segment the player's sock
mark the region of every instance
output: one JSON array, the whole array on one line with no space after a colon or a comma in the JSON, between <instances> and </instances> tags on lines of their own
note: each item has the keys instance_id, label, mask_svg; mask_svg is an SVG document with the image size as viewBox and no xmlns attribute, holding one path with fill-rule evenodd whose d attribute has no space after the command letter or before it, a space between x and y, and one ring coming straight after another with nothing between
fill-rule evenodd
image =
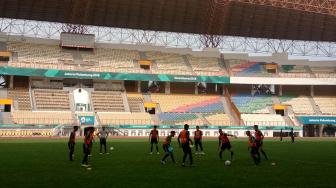
<instances>
[{"instance_id":1,"label":"player's sock","mask_svg":"<svg viewBox=\"0 0 336 188\"><path fill-rule=\"evenodd\" d=\"M265 152L262 150L261 152L265 158L267 161L268 159L268 158Z\"/></svg>"},{"instance_id":2,"label":"player's sock","mask_svg":"<svg viewBox=\"0 0 336 188\"><path fill-rule=\"evenodd\" d=\"M253 156L253 158L255 165L258 165L260 161L259 160L257 157Z\"/></svg>"},{"instance_id":3,"label":"player's sock","mask_svg":"<svg viewBox=\"0 0 336 188\"><path fill-rule=\"evenodd\" d=\"M257 155L257 157L260 161L261 159L260 152L258 150Z\"/></svg>"},{"instance_id":4,"label":"player's sock","mask_svg":"<svg viewBox=\"0 0 336 188\"><path fill-rule=\"evenodd\" d=\"M234 151L233 153L231 150L231 162L233 159Z\"/></svg>"},{"instance_id":5,"label":"player's sock","mask_svg":"<svg viewBox=\"0 0 336 188\"><path fill-rule=\"evenodd\" d=\"M222 149L219 153L219 157L221 161L222 160L222 156L223 150Z\"/></svg>"},{"instance_id":6,"label":"player's sock","mask_svg":"<svg viewBox=\"0 0 336 188\"><path fill-rule=\"evenodd\" d=\"M176 163L174 158L173 153L170 153L171 158L173 163Z\"/></svg>"},{"instance_id":7,"label":"player's sock","mask_svg":"<svg viewBox=\"0 0 336 188\"><path fill-rule=\"evenodd\" d=\"M153 149L153 145L151 145L150 153L151 152L152 154Z\"/></svg>"},{"instance_id":8,"label":"player's sock","mask_svg":"<svg viewBox=\"0 0 336 188\"><path fill-rule=\"evenodd\" d=\"M162 161L166 161L165 160L169 155L170 154L165 154L163 158L162 157Z\"/></svg>"},{"instance_id":9,"label":"player's sock","mask_svg":"<svg viewBox=\"0 0 336 188\"><path fill-rule=\"evenodd\" d=\"M159 149L157 144L156 146L156 150L158 154L159 153Z\"/></svg>"},{"instance_id":10,"label":"player's sock","mask_svg":"<svg viewBox=\"0 0 336 188\"><path fill-rule=\"evenodd\" d=\"M186 159L187 155L188 154L184 153L183 160L182 159L182 164L184 164Z\"/></svg>"},{"instance_id":11,"label":"player's sock","mask_svg":"<svg viewBox=\"0 0 336 188\"><path fill-rule=\"evenodd\" d=\"M189 154L190 165L193 165L193 160L191 150Z\"/></svg>"}]
</instances>

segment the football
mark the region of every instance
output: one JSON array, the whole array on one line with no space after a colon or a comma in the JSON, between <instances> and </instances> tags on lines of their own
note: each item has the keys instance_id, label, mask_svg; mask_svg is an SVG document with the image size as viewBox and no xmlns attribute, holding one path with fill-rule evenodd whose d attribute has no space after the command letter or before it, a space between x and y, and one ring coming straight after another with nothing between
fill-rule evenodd
<instances>
[{"instance_id":1,"label":"football","mask_svg":"<svg viewBox=\"0 0 336 188\"><path fill-rule=\"evenodd\" d=\"M231 161L230 160L226 160L225 162L225 166L230 166L231 165Z\"/></svg>"},{"instance_id":2,"label":"football","mask_svg":"<svg viewBox=\"0 0 336 188\"><path fill-rule=\"evenodd\" d=\"M114 147L112 146L111 145L110 150L114 150Z\"/></svg>"}]
</instances>

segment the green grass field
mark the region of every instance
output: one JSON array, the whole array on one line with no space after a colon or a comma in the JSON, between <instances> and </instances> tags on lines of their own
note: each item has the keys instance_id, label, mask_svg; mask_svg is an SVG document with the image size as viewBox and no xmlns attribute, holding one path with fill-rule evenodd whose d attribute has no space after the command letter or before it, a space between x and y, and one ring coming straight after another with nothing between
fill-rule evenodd
<instances>
[{"instance_id":1,"label":"green grass field","mask_svg":"<svg viewBox=\"0 0 336 188\"><path fill-rule=\"evenodd\" d=\"M256 187L260 188L267 187L284 187L288 188L301 187L320 188L336 187L336 144L335 140L299 140L294 144L290 144L287 140L281 143L276 140L265 140L264 149L269 154L270 161L263 160L260 166L255 166L252 161L247 150L247 143L245 139L232 140L232 144L235 152L235 159L231 166L225 166L223 161L219 160L217 152L217 141L213 139L204 140L205 156L193 155L196 167L181 167L182 151L177 146L177 142L173 143L175 147L175 157L179 163L178 165L172 164L169 157L166 165L162 166L159 162L161 155L149 155L149 145L146 139L110 139L107 146L114 146L115 150L109 155L99 155L99 147L97 141L94 145L93 154L89 161L93 169L89 171L80 167L82 156L82 144L77 142L74 162L68 162L66 139L0 139L0 188L29 187L78 187L82 188L91 187L131 187L135 188L146 187L231 187ZM229 159L229 152L224 152L224 158ZM272 166L273 161L276 165Z\"/></svg>"}]
</instances>

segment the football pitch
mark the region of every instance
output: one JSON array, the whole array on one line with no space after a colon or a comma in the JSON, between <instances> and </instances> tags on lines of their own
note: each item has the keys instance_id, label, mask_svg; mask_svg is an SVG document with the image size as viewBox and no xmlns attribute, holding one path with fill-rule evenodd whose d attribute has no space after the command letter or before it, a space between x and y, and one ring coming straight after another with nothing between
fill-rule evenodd
<instances>
[{"instance_id":1,"label":"football pitch","mask_svg":"<svg viewBox=\"0 0 336 188\"><path fill-rule=\"evenodd\" d=\"M159 145L160 155L153 151L153 155L149 155L149 144L147 138L127 139L119 139L115 138L109 139L108 147L113 146L114 150L108 155L99 155L99 143L96 138L89 162L92 166L91 172L80 166L83 155L81 138L79 138L75 147L75 162L68 162L67 139L0 139L0 188L23 188L50 187L78 187L82 188L91 187L122 187L143 188L158 187L183 187L187 188L198 187L224 187L233 188L238 187L249 188L253 187L264 188L275 187L294 188L298 187L321 188L336 187L336 142L332 139L298 139L295 144L290 144L288 139L283 142L274 139L266 140L264 144L264 149L270 157L268 161L263 160L259 166L255 166L247 151L247 139L232 139L232 144L235 155L235 159L230 166L225 166L224 161L229 158L229 152L225 150L222 161L219 160L217 149L218 140L214 139L204 139L204 147L205 155L193 155L196 167L181 167L182 151L178 146L175 137L173 142L175 159L179 163L174 165L168 157L166 165L161 165L159 161L162 156L162 144Z\"/></svg>"}]
</instances>

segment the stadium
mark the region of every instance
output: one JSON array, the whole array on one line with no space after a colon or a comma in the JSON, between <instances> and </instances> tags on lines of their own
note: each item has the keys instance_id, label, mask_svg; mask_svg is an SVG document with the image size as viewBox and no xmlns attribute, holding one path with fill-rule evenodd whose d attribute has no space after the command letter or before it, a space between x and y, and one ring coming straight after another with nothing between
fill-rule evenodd
<instances>
[{"instance_id":1,"label":"stadium","mask_svg":"<svg viewBox=\"0 0 336 188\"><path fill-rule=\"evenodd\" d=\"M39 0L0 0L0 144L1 154L0 181L3 187L71 187L75 186L90 187L94 186L107 187L152 187L156 186L173 187L323 187L335 187L336 183L331 174L335 173L336 99L336 0L141 0ZM185 159L181 162L185 147L179 148L180 136L184 134L185 124L189 125L190 141L196 141L196 126L200 127L204 150L203 154L189 146L196 165L184 165ZM253 164L253 146L254 125L258 125L264 144L261 149L267 151L268 158L259 157L258 165ZM107 129L107 146L109 155L103 155L101 145L102 128ZM231 137L232 152L231 147L220 150L222 133ZM175 154L176 164L162 161L162 155ZM165 150L161 150L173 130L177 133ZM90 128L92 135L90 152L82 147L89 138ZM89 159L90 168L83 168L80 163L83 156ZM153 133L160 149L151 148L148 139L153 139ZM231 152L231 159L226 152L227 149ZM253 136L248 136L247 131L251 131ZM70 163L68 158L70 149Z\"/></svg>"}]
</instances>

